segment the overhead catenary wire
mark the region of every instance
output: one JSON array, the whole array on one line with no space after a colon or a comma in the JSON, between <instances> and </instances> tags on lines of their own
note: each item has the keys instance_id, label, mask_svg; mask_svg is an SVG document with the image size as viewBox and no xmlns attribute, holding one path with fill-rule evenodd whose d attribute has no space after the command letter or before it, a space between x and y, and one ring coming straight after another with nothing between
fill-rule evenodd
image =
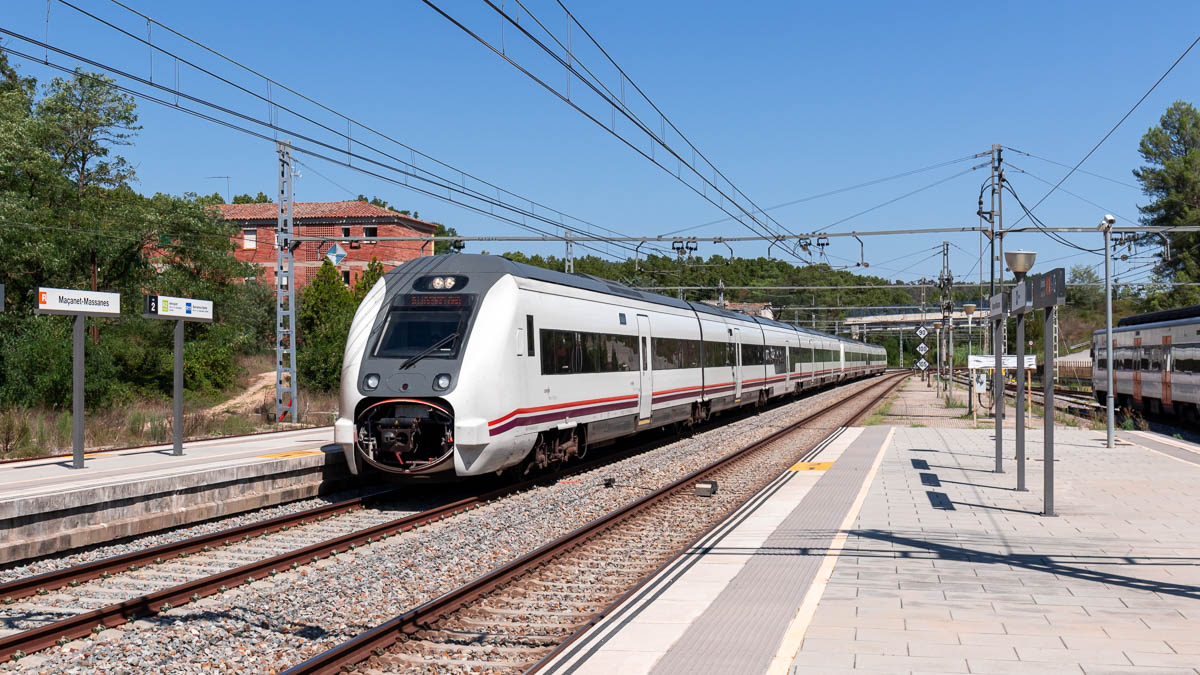
<instances>
[{"instance_id":1,"label":"overhead catenary wire","mask_svg":"<svg viewBox=\"0 0 1200 675\"><path fill-rule=\"evenodd\" d=\"M1059 186L1059 191L1064 193L1105 212L1110 213L1118 217L1127 222L1134 222L1136 219L1131 219L1114 210L1101 205L1077 194L1069 191ZM1028 176L1047 185L1053 185L1052 182L1017 166L1007 161L1005 165L1007 169L1011 169Z\"/></svg>"},{"instance_id":2,"label":"overhead catenary wire","mask_svg":"<svg viewBox=\"0 0 1200 675\"><path fill-rule=\"evenodd\" d=\"M932 188L979 169L990 165L990 162L972 166L969 168L891 199L875 205L822 227L819 231L823 232L827 231L831 228L863 215L911 196Z\"/></svg>"},{"instance_id":3,"label":"overhead catenary wire","mask_svg":"<svg viewBox=\"0 0 1200 675\"><path fill-rule=\"evenodd\" d=\"M990 154L985 152L966 156L876 179L784 202L766 207L764 211L771 211L786 207L875 185L939 168L978 158ZM726 217L701 224L687 227L669 232L664 234L671 235L695 230L731 221L731 218Z\"/></svg>"},{"instance_id":4,"label":"overhead catenary wire","mask_svg":"<svg viewBox=\"0 0 1200 675\"><path fill-rule=\"evenodd\" d=\"M711 167L715 178L711 180L680 155L604 87L584 76L577 67L578 61L568 49L569 60L562 57L501 8L488 0L482 1L522 35L607 103L613 112L620 112L621 116L650 137L652 141L676 159L678 167L687 166L690 172L720 197L720 201L709 194L707 188L701 189L656 160L652 153L642 149L574 101L569 94L563 92L519 63L505 51L452 16L449 12L430 0L422 0L427 6L530 79L630 148L662 169L681 183L731 217L744 227L761 236L780 236L758 220L754 213L766 213L746 197L751 209L736 200L715 184L716 176L720 176L733 192L746 196L691 144L680 134L691 150ZM751 220L750 224L725 206L726 201ZM790 253L800 261L801 256L791 249ZM664 126L668 120L660 113ZM653 105L643 93L643 98ZM673 124L672 129L679 133Z\"/></svg>"},{"instance_id":5,"label":"overhead catenary wire","mask_svg":"<svg viewBox=\"0 0 1200 675\"><path fill-rule=\"evenodd\" d=\"M1133 189L1142 190L1141 186L1126 182L1083 169L1077 169L1076 172L1098 178L1119 185ZM1042 161L1062 167L1070 169L1071 165L1044 157L1008 146L1003 146L1006 150L1027 156ZM1007 161L1005 165L1010 165Z\"/></svg>"},{"instance_id":6,"label":"overhead catenary wire","mask_svg":"<svg viewBox=\"0 0 1200 675\"><path fill-rule=\"evenodd\" d=\"M271 121L265 121L204 99L148 80L122 70L0 27L0 33L5 34L117 75L160 90L224 114L306 141L340 155L344 155L405 176L406 181L392 179L358 165L334 160L327 155L293 144L293 151L301 152L392 183L400 187L426 195L538 234L550 235L546 230L536 228L521 220L499 214L476 205L453 199L453 194L459 194L555 227L565 227L560 222L511 204L497 202L485 195L478 195L463 187L450 183L440 182L430 177L337 147ZM201 119L274 143L274 138L246 127L122 85L97 79L87 73L80 72L80 76L96 80L130 95L190 114ZM75 69L39 58L0 44L0 50L68 74L76 73ZM448 192L444 195L433 190L411 185L409 178L428 184ZM580 246L613 258L611 253L592 245L580 242ZM609 239L592 235L593 239ZM590 234L579 230L580 235Z\"/></svg>"},{"instance_id":7,"label":"overhead catenary wire","mask_svg":"<svg viewBox=\"0 0 1200 675\"><path fill-rule=\"evenodd\" d=\"M346 132L336 129L276 100L247 88L200 65L116 25L66 0L56 0L61 4L138 42L241 92L268 104L271 110L280 109L347 142L345 150L326 144L328 148L357 159L366 159L351 151L352 146L360 146L409 168L416 178L424 174L448 184L455 183L455 178L441 175L369 143L362 138L354 139L350 131L350 125L363 129L407 151L414 160L418 156L457 175L459 191L504 208L504 202L498 196L494 198L466 185L468 179L496 192L528 204L527 212L534 213L540 208L553 214L558 218L539 217L543 222L572 232L592 234L592 228L620 235L618 231L595 224L517 194L421 151L290 88L261 73L117 0L109 0L114 4L151 23L267 82L269 91L272 86L290 93L346 121L349 127ZM566 219L587 226L587 230L566 224ZM269 126L276 127L273 119L268 121ZM144 83L155 85L151 80Z\"/></svg>"},{"instance_id":8,"label":"overhead catenary wire","mask_svg":"<svg viewBox=\"0 0 1200 675\"><path fill-rule=\"evenodd\" d=\"M1134 112L1200 41L1200 36L1197 36L1166 70L1134 104L1074 166L1047 192L1030 209L1025 209L1025 214L1012 224L1017 225L1025 217L1029 216L1073 174L1078 170L1080 166L1090 158L1103 144Z\"/></svg>"}]
</instances>

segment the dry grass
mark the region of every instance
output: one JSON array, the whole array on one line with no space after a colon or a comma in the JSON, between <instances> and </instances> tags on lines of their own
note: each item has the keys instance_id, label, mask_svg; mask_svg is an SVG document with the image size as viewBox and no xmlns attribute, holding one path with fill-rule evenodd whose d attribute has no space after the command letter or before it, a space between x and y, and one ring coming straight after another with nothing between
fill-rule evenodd
<instances>
[{"instance_id":1,"label":"dry grass","mask_svg":"<svg viewBox=\"0 0 1200 675\"><path fill-rule=\"evenodd\" d=\"M274 409L274 388L263 394L262 399L249 411L220 412L215 407L185 413L183 423L184 440L199 440L261 432L331 425L337 415L337 394L310 392L301 388L297 422L276 423ZM90 412L85 417L85 448L90 451L118 447L166 444L173 440L173 410L170 401L143 401L132 405ZM70 410L12 408L0 411L0 459L47 456L69 452L72 444L72 418ZM250 373L261 372L247 368Z\"/></svg>"}]
</instances>

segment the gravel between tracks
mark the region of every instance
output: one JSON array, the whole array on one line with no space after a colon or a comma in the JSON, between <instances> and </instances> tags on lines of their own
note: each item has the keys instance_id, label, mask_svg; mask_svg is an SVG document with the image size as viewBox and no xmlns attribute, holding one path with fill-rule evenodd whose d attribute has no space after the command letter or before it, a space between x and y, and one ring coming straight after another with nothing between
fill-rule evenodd
<instances>
[{"instance_id":1,"label":"gravel between tracks","mask_svg":"<svg viewBox=\"0 0 1200 675\"><path fill-rule=\"evenodd\" d=\"M123 673L228 672L267 672L281 670L410 608L427 601L729 453L851 393L880 383L876 378L828 391L704 432L549 486L526 491L455 517L218 595L7 664L3 668L52 673L80 670L110 670ZM617 479L614 489L600 487L606 476ZM813 442L832 430L813 428Z\"/></svg>"}]
</instances>

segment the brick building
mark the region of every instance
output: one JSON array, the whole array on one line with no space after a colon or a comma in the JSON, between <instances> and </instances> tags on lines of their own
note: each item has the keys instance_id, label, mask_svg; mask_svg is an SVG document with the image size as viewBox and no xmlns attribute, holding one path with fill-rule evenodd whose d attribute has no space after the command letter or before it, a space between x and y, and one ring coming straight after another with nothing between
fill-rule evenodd
<instances>
[{"instance_id":1,"label":"brick building","mask_svg":"<svg viewBox=\"0 0 1200 675\"><path fill-rule=\"evenodd\" d=\"M329 242L304 242L294 251L296 289L302 289L317 273L329 248L343 237L408 236L433 236L436 226L363 201L344 201L340 202L296 202L292 205L295 236L329 236ZM275 232L277 221L277 205L273 203L253 203L249 204L223 204L214 206L225 220L237 223L241 231L234 238L236 246L235 255L238 259L259 266L264 283L274 284L276 259ZM337 266L346 285L353 285L365 271L370 260L375 257L387 271L408 260L422 256L433 255L433 242L403 241L340 242L348 256Z\"/></svg>"}]
</instances>

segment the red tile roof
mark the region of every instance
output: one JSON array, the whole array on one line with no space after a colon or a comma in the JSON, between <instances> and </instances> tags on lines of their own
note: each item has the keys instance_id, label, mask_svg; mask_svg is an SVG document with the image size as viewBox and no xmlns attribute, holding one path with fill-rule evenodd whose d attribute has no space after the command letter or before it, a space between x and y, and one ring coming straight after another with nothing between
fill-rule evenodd
<instances>
[{"instance_id":1,"label":"red tile roof","mask_svg":"<svg viewBox=\"0 0 1200 675\"><path fill-rule=\"evenodd\" d=\"M336 202L293 202L293 217L296 221L305 220L372 219L385 219L404 222L413 226L431 231L436 230L436 225L423 221L362 201L340 201ZM278 206L274 203L254 203L250 204L222 204L214 206L225 220L246 221L276 220Z\"/></svg>"}]
</instances>

